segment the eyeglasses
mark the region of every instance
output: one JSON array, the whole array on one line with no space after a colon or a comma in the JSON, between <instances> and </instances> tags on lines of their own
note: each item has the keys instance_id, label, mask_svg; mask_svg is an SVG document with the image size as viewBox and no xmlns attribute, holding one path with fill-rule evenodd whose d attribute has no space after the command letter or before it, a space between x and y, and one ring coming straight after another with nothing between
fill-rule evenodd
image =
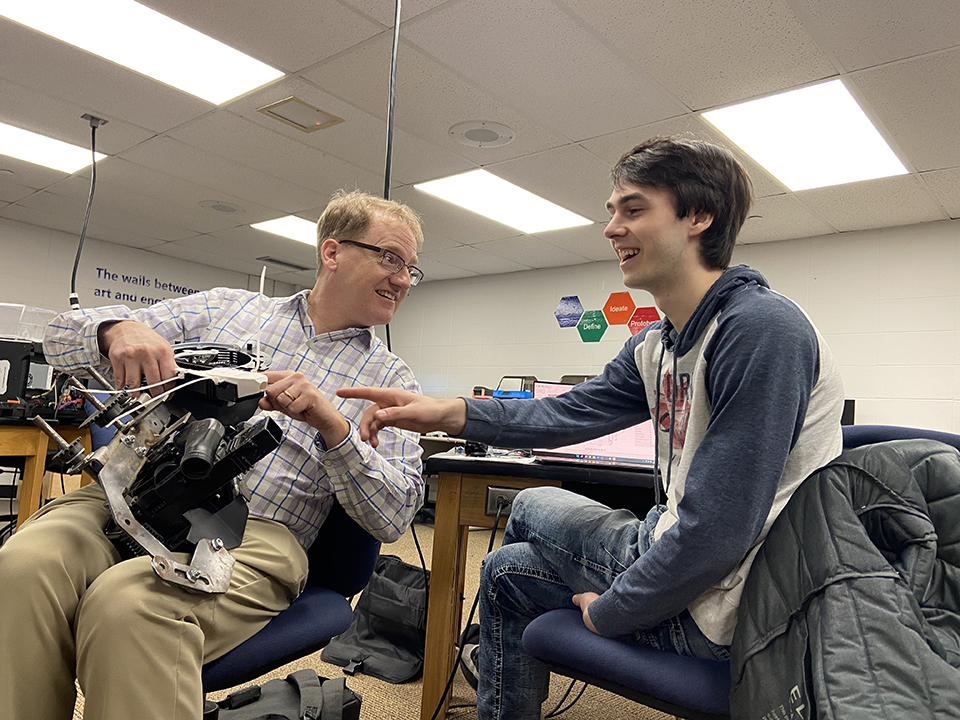
<instances>
[{"instance_id":1,"label":"eyeglasses","mask_svg":"<svg viewBox=\"0 0 960 720\"><path fill-rule=\"evenodd\" d=\"M411 286L416 286L423 278L423 272L415 266L406 264L398 255L391 251L380 247L355 241L345 240L337 240L342 244L348 244L372 251L377 252L380 256L380 265L385 268L396 274L407 268L409 274Z\"/></svg>"}]
</instances>

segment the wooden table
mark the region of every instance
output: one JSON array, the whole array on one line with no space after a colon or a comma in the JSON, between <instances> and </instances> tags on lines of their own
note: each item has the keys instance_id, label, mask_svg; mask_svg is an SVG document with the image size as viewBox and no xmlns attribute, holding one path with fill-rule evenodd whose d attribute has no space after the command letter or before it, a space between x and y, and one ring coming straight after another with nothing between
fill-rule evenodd
<instances>
[{"instance_id":1,"label":"wooden table","mask_svg":"<svg viewBox=\"0 0 960 720\"><path fill-rule=\"evenodd\" d=\"M55 445L41 429L31 424L0 424L0 457L24 457L24 467L18 495L19 505L17 527L40 508L43 478L45 470L47 449L56 449ZM82 430L75 427L58 426L56 431L69 442L79 438L87 453L91 452L91 439L89 427Z\"/></svg>"},{"instance_id":2,"label":"wooden table","mask_svg":"<svg viewBox=\"0 0 960 720\"><path fill-rule=\"evenodd\" d=\"M590 483L648 488L653 486L653 472L623 471L581 466L544 465L525 459L474 458L448 453L431 456L426 463L425 474L439 474L428 611L421 711L421 720L431 720L454 665L456 654L455 644L460 636L468 533L470 526L492 528L494 517L485 513L487 487L524 488L542 486L559 486L565 482ZM439 718L445 716L450 697L444 700ZM507 523L503 518L500 528Z\"/></svg>"}]
</instances>

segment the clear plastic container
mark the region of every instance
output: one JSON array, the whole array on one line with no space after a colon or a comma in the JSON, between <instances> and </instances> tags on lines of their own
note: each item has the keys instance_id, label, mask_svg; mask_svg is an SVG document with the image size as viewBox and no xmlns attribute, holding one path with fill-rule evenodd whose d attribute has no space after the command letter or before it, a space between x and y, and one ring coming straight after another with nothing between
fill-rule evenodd
<instances>
[{"instance_id":1,"label":"clear plastic container","mask_svg":"<svg viewBox=\"0 0 960 720\"><path fill-rule=\"evenodd\" d=\"M58 313L52 310L19 304L11 303L0 303L0 337L21 340L41 341L46 327L49 323Z\"/></svg>"}]
</instances>

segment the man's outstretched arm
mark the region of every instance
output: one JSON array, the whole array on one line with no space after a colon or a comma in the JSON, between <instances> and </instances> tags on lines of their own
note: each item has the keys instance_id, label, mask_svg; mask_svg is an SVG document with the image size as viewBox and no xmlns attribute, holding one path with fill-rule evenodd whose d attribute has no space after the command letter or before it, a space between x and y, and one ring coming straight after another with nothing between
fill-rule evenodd
<instances>
[{"instance_id":1,"label":"man's outstretched arm","mask_svg":"<svg viewBox=\"0 0 960 720\"><path fill-rule=\"evenodd\" d=\"M344 398L363 399L374 403L364 413L359 427L361 439L376 447L379 442L377 435L382 428L391 426L420 433L442 431L455 436L462 432L466 423L466 403L462 398L452 399L435 399L400 389L359 387L339 388L337 395Z\"/></svg>"}]
</instances>

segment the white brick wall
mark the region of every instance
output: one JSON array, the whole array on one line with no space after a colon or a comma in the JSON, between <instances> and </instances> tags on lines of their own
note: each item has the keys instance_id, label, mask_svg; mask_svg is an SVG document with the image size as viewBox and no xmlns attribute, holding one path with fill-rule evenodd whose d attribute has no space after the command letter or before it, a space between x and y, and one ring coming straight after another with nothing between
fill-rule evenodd
<instances>
[{"instance_id":1,"label":"white brick wall","mask_svg":"<svg viewBox=\"0 0 960 720\"><path fill-rule=\"evenodd\" d=\"M748 264L765 274L774 289L796 300L810 315L830 344L842 373L847 396L857 400L857 422L909 425L960 433L960 220L738 247L733 261ZM442 397L469 394L474 385L496 386L502 375L532 374L542 379L558 379L562 374L598 373L629 336L626 326L610 326L599 343L583 344L574 328L560 328L552 314L563 295L578 295L585 309L600 309L610 293L623 290L618 265L612 261L561 268L425 283L412 291L391 326L393 347L413 367L428 394ZM653 305L648 293L630 291L637 306Z\"/></svg>"}]
</instances>

